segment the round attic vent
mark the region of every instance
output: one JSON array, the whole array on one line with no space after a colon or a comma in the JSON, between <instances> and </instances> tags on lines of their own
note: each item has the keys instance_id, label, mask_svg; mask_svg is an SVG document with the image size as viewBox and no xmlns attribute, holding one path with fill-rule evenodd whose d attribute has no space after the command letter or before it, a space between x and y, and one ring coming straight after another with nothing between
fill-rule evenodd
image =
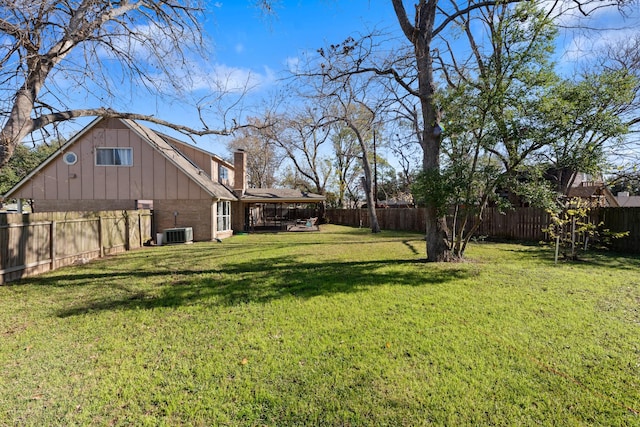
<instances>
[{"instance_id":1,"label":"round attic vent","mask_svg":"<svg viewBox=\"0 0 640 427\"><path fill-rule=\"evenodd\" d=\"M64 162L68 165L74 165L77 161L77 155L73 152L68 152L64 154L63 158Z\"/></svg>"}]
</instances>

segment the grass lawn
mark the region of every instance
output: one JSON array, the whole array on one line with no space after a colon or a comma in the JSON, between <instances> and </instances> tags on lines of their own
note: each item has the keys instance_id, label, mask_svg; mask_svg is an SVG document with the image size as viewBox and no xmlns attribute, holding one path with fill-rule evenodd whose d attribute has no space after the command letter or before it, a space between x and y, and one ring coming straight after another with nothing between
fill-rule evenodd
<instances>
[{"instance_id":1,"label":"grass lawn","mask_svg":"<svg viewBox=\"0 0 640 427\"><path fill-rule=\"evenodd\" d=\"M0 287L0 425L215 425L264 426L314 425L335 426L499 425L640 425L640 258L593 253L586 261L554 265L552 249L512 244L476 244L469 248L466 263L424 264L424 242L418 234L384 232L375 236L365 230L323 225L323 232L241 235L219 242L143 249Z\"/></svg>"}]
</instances>

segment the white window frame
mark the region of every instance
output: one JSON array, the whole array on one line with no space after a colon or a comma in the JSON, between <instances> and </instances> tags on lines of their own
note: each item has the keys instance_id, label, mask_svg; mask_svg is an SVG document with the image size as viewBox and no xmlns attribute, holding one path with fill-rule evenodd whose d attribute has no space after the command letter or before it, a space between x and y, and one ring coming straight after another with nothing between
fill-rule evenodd
<instances>
[{"instance_id":1,"label":"white window frame","mask_svg":"<svg viewBox=\"0 0 640 427\"><path fill-rule=\"evenodd\" d=\"M74 152L70 151L63 153L63 159L64 163L70 166L76 164L78 160L77 154Z\"/></svg>"},{"instance_id":2,"label":"white window frame","mask_svg":"<svg viewBox=\"0 0 640 427\"><path fill-rule=\"evenodd\" d=\"M229 169L219 164L218 169L218 181L221 183L227 183L229 179Z\"/></svg>"},{"instance_id":3,"label":"white window frame","mask_svg":"<svg viewBox=\"0 0 640 427\"><path fill-rule=\"evenodd\" d=\"M231 201L218 201L216 205L216 229L218 232L231 231Z\"/></svg>"},{"instance_id":4,"label":"white window frame","mask_svg":"<svg viewBox=\"0 0 640 427\"><path fill-rule=\"evenodd\" d=\"M96 147L95 154L95 166L111 166L132 167L133 165L133 148L129 147ZM99 151L103 151L104 150L120 150L125 151L129 153L124 159L128 158L130 161L130 163L120 164L115 163L116 156L111 156L114 161L114 163L98 163L99 154L98 156Z\"/></svg>"}]
</instances>

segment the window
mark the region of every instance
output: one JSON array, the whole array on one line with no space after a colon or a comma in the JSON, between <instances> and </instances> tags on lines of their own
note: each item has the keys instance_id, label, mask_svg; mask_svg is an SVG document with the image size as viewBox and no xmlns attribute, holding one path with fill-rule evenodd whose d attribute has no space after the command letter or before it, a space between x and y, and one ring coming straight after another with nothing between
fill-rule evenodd
<instances>
[{"instance_id":1,"label":"window","mask_svg":"<svg viewBox=\"0 0 640 427\"><path fill-rule=\"evenodd\" d=\"M219 166L218 174L219 176L219 182L222 183L228 183L229 176L229 172L227 168L223 166Z\"/></svg>"},{"instance_id":2,"label":"window","mask_svg":"<svg viewBox=\"0 0 640 427\"><path fill-rule=\"evenodd\" d=\"M133 148L96 148L96 165L107 166L133 166Z\"/></svg>"},{"instance_id":3,"label":"window","mask_svg":"<svg viewBox=\"0 0 640 427\"><path fill-rule=\"evenodd\" d=\"M217 204L217 231L227 231L231 230L231 208L230 210L231 205L229 201L218 201Z\"/></svg>"},{"instance_id":4,"label":"window","mask_svg":"<svg viewBox=\"0 0 640 427\"><path fill-rule=\"evenodd\" d=\"M68 165L75 165L73 164L77 163L77 155L73 152L66 152L63 157L63 161Z\"/></svg>"}]
</instances>

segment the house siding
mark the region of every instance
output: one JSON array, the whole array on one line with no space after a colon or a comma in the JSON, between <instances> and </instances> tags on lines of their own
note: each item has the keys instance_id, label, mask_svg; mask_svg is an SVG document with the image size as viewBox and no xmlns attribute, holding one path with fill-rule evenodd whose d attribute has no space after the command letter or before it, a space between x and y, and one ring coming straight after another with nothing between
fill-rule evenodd
<instances>
[{"instance_id":1,"label":"house siding","mask_svg":"<svg viewBox=\"0 0 640 427\"><path fill-rule=\"evenodd\" d=\"M197 241L208 241L212 240L216 237L214 233L215 227L215 202L210 198L206 200L178 199L166 200L154 200L154 220L156 228L156 232L161 232L166 229L180 227L191 227L193 230L193 238Z\"/></svg>"},{"instance_id":2,"label":"house siding","mask_svg":"<svg viewBox=\"0 0 640 427\"><path fill-rule=\"evenodd\" d=\"M215 220L215 203L210 197L208 200L176 199L153 200L153 213L156 232L159 233L166 229L178 227L192 227L195 241L208 241L218 238L227 238L232 233L216 233ZM125 210L136 209L136 200L104 199L106 200L34 200L34 212L87 211L118 210Z\"/></svg>"},{"instance_id":3,"label":"house siding","mask_svg":"<svg viewBox=\"0 0 640 427\"><path fill-rule=\"evenodd\" d=\"M33 206L34 212L62 212L67 211L71 212L76 211L95 211L118 210L127 210L136 209L136 200L118 200L114 199L92 200L73 199L67 200L55 200L39 199L33 201Z\"/></svg>"},{"instance_id":4,"label":"house siding","mask_svg":"<svg viewBox=\"0 0 640 427\"><path fill-rule=\"evenodd\" d=\"M98 126L91 130L67 150L77 153L78 161L73 165L66 165L61 156L42 170L21 188L14 196L27 199L58 201L85 200L101 200L176 199L182 196L191 199L212 199L210 195L174 165L133 132L127 129L111 129ZM99 147L131 147L133 151L133 166L95 166L95 149Z\"/></svg>"},{"instance_id":5,"label":"house siding","mask_svg":"<svg viewBox=\"0 0 640 427\"><path fill-rule=\"evenodd\" d=\"M209 153L203 151L179 141L171 139L169 142L187 157L210 177L214 182L219 182L219 171L220 167L228 168L229 176L225 183L226 185L233 186L234 180L234 166L222 161Z\"/></svg>"}]
</instances>

